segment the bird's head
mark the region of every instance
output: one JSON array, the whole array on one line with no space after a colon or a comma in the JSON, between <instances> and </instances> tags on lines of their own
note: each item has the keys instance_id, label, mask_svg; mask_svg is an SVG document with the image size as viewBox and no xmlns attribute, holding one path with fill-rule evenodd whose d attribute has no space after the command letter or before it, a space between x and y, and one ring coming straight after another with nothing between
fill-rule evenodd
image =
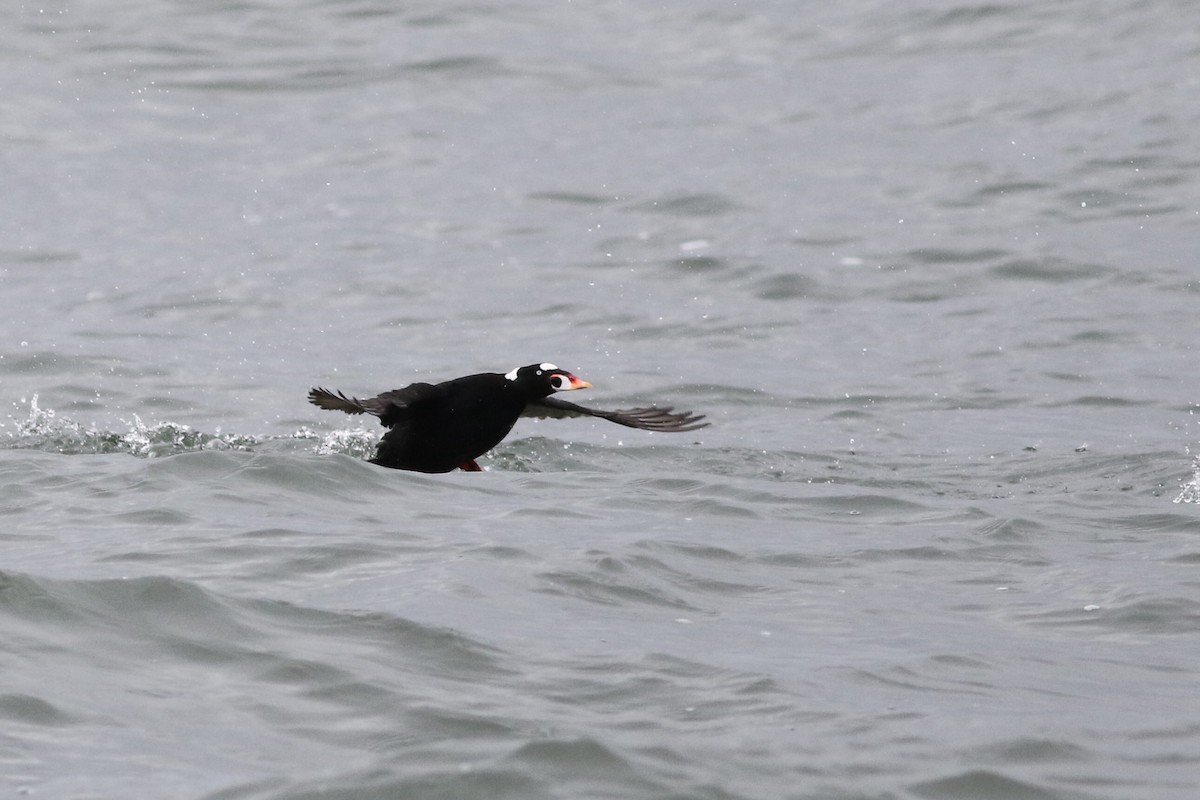
<instances>
[{"instance_id":1,"label":"bird's head","mask_svg":"<svg viewBox=\"0 0 1200 800\"><path fill-rule=\"evenodd\" d=\"M540 363L517 368L506 374L505 378L523 387L534 397L545 397L555 392L591 388L590 383L550 363Z\"/></svg>"}]
</instances>

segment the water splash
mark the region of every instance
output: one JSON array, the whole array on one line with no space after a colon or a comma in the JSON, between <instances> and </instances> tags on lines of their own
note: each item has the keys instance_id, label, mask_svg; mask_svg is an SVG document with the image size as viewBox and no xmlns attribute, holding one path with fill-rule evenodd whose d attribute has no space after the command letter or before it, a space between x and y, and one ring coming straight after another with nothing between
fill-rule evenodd
<instances>
[{"instance_id":1,"label":"water splash","mask_svg":"<svg viewBox=\"0 0 1200 800\"><path fill-rule=\"evenodd\" d=\"M36 394L28 399L28 414L22 420L9 415L11 426L0 422L0 446L12 449L32 449L71 455L88 454L126 453L137 457L154 458L204 450L249 451L268 441L316 441L315 452L319 454L342 454L358 457L372 456L378 436L361 428L320 434L304 427L291 434L279 436L260 436L232 433L208 433L174 422L146 423L135 414L131 420L121 420L127 426L125 431L109 431L83 425L40 406Z\"/></svg>"},{"instance_id":2,"label":"water splash","mask_svg":"<svg viewBox=\"0 0 1200 800\"><path fill-rule=\"evenodd\" d=\"M1193 457L1192 469L1193 471L1191 479L1182 485L1181 492L1173 501L1175 503L1200 503L1200 454Z\"/></svg>"},{"instance_id":3,"label":"water splash","mask_svg":"<svg viewBox=\"0 0 1200 800\"><path fill-rule=\"evenodd\" d=\"M370 432L360 426L350 430L338 430L323 434L319 434L306 427L299 428L290 438L316 440L317 444L315 452L320 455L339 454L363 458L373 456L379 437L378 433Z\"/></svg>"},{"instance_id":4,"label":"water splash","mask_svg":"<svg viewBox=\"0 0 1200 800\"><path fill-rule=\"evenodd\" d=\"M236 434L210 434L194 430L188 426L170 422L147 425L135 414L132 421L122 420L127 427L126 431L108 431L85 426L67 418L58 416L54 410L40 407L37 394L28 399L29 411L25 419L8 418L13 421L14 432L8 432L9 447L13 449L35 449L66 454L90 454L123 452L137 456L151 458L199 450L248 450L262 441L258 437Z\"/></svg>"}]
</instances>

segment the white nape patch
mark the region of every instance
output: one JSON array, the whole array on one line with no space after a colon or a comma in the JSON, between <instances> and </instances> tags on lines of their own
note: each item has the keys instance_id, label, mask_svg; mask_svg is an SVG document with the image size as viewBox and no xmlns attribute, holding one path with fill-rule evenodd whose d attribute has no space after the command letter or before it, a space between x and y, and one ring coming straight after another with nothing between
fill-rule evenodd
<instances>
[{"instance_id":1,"label":"white nape patch","mask_svg":"<svg viewBox=\"0 0 1200 800\"><path fill-rule=\"evenodd\" d=\"M559 368L555 365L551 363L543 363L538 366L543 371L547 371L558 370Z\"/></svg>"},{"instance_id":2,"label":"white nape patch","mask_svg":"<svg viewBox=\"0 0 1200 800\"><path fill-rule=\"evenodd\" d=\"M509 372L505 374L505 378L510 381L516 381L519 368L515 368Z\"/></svg>"}]
</instances>

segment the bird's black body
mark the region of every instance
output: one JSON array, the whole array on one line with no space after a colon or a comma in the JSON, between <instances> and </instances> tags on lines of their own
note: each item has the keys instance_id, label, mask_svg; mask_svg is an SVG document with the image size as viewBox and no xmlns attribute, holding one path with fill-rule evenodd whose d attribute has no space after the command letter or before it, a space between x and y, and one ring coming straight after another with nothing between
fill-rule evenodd
<instances>
[{"instance_id":1,"label":"bird's black body","mask_svg":"<svg viewBox=\"0 0 1200 800\"><path fill-rule=\"evenodd\" d=\"M405 414L392 413L400 419L380 419L390 429L382 438L372 462L388 467L426 472L447 472L468 464L481 454L493 448L508 435L530 399L527 388L517 385L498 374L485 373L459 378L436 385L417 384L395 392L407 400Z\"/></svg>"},{"instance_id":2,"label":"bird's black body","mask_svg":"<svg viewBox=\"0 0 1200 800\"><path fill-rule=\"evenodd\" d=\"M669 409L646 408L612 412L589 409L549 397L553 392L587 388L590 384L551 364L537 364L517 369L507 374L485 373L467 376L437 384L417 383L363 401L317 387L309 392L309 402L322 408L354 414L369 413L379 417L382 424L390 429L381 439L372 462L386 467L432 473L448 472L458 468L474 472L480 469L474 460L504 439L521 416L561 417L566 416L597 416L630 427L662 431L686 431L706 426L701 417L689 413L675 414Z\"/></svg>"}]
</instances>

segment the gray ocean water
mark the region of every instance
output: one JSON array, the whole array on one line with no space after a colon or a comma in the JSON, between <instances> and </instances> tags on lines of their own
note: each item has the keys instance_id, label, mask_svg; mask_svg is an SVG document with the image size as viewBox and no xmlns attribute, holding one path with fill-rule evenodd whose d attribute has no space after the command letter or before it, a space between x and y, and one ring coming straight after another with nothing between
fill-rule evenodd
<instances>
[{"instance_id":1,"label":"gray ocean water","mask_svg":"<svg viewBox=\"0 0 1200 800\"><path fill-rule=\"evenodd\" d=\"M1190 2L952 2L388 3L380 0L160 2L10 4L0 15L0 794L7 797L220 800L431 798L1164 800L1200 792L1200 29ZM551 360L595 384L571 399L608 409L659 402L708 414L713 427L687 434L651 434L591 421L522 422L476 474L414 475L365 463L380 429L306 404L312 384L356 394Z\"/></svg>"}]
</instances>

